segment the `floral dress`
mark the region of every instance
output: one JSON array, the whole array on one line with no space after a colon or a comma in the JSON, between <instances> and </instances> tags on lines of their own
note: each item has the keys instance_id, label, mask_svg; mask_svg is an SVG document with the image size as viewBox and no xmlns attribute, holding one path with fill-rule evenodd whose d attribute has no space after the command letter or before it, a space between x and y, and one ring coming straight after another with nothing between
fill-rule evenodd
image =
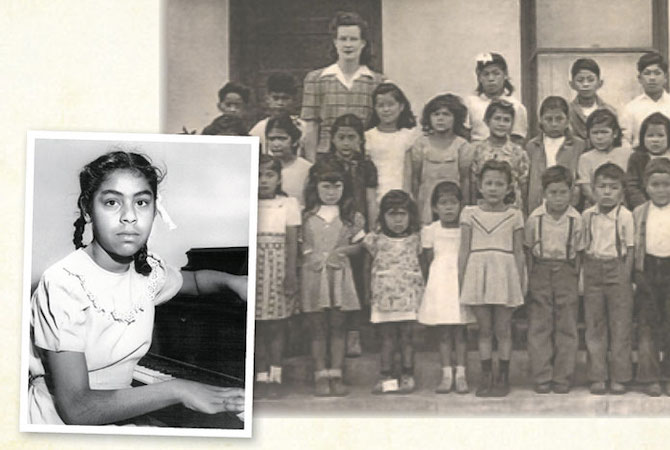
<instances>
[{"instance_id":1,"label":"floral dress","mask_svg":"<svg viewBox=\"0 0 670 450\"><path fill-rule=\"evenodd\" d=\"M371 304L371 323L417 320L417 312L424 290L423 280L419 260L421 245L419 234L415 233L405 237L389 237L382 233L371 232L366 235L363 244L373 257L371 289L372 293Z\"/></svg>"},{"instance_id":2,"label":"floral dress","mask_svg":"<svg viewBox=\"0 0 670 450\"><path fill-rule=\"evenodd\" d=\"M530 161L527 152L520 146L508 140L502 147L496 147L492 145L487 141L482 141L474 143L473 159L471 167L473 181L478 180L479 172L486 161L491 160L504 161L510 164L512 171L512 185L515 195L515 201L513 205L524 212L522 193L522 188L527 185L529 175ZM478 188L474 187L471 192L476 193Z\"/></svg>"},{"instance_id":3,"label":"floral dress","mask_svg":"<svg viewBox=\"0 0 670 450\"><path fill-rule=\"evenodd\" d=\"M31 299L31 332L32 342L29 363L30 378L28 400L28 422L34 424L64 424L56 410L53 394L45 380L49 377L42 359L45 350L56 352L66 351L85 353L90 388L96 390L105 390L130 388L135 365L147 352L151 343L154 318L154 306L168 300L177 294L182 284L181 274L175 269L166 265L156 255L149 255L147 261L153 270L147 277L138 273L131 267L127 272L119 273L110 272L98 266L83 249L78 249L45 271Z\"/></svg>"}]
</instances>

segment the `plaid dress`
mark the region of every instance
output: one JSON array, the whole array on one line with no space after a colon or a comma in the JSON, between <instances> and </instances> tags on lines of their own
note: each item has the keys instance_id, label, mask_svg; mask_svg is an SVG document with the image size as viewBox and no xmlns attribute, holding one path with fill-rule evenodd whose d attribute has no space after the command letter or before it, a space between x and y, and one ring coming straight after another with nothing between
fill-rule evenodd
<instances>
[{"instance_id":1,"label":"plaid dress","mask_svg":"<svg viewBox=\"0 0 670 450\"><path fill-rule=\"evenodd\" d=\"M369 120L373 111L372 92L385 78L382 74L376 73L365 66L361 66L358 72L354 77L350 88L344 85L338 76L339 67L335 64L328 67L315 70L307 74L304 80L301 119L308 121L315 121L320 124L320 131L317 152L328 152L330 140L330 128L337 117L349 113L356 114L366 125Z\"/></svg>"}]
</instances>

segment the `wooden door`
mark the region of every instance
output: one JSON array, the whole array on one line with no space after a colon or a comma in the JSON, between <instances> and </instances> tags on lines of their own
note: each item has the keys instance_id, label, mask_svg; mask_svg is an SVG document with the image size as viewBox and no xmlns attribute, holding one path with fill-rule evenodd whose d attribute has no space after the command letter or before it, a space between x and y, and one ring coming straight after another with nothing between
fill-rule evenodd
<instances>
[{"instance_id":1,"label":"wooden door","mask_svg":"<svg viewBox=\"0 0 670 450\"><path fill-rule=\"evenodd\" d=\"M328 30L329 23L338 11L356 11L369 23L371 47L373 57L370 65L373 70L382 71L381 32L381 0L230 0L230 77L250 87L253 93L250 118L259 119L265 116L264 105L267 77L274 72L284 72L292 74L299 88L294 114L299 113L303 81L307 72L333 63L332 40Z\"/></svg>"}]
</instances>

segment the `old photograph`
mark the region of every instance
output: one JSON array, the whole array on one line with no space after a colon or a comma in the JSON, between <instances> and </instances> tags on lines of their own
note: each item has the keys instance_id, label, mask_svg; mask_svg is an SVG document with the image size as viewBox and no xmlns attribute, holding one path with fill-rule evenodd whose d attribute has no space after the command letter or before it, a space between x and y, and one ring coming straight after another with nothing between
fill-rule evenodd
<instances>
[{"instance_id":1,"label":"old photograph","mask_svg":"<svg viewBox=\"0 0 670 450\"><path fill-rule=\"evenodd\" d=\"M105 133L45 132L29 132L27 157L22 360L21 431L44 432L251 437L255 282L255 269L258 142L253 138Z\"/></svg>"},{"instance_id":2,"label":"old photograph","mask_svg":"<svg viewBox=\"0 0 670 450\"><path fill-rule=\"evenodd\" d=\"M232 0L206 1L166 0L163 5L162 132L213 135L252 135L260 138L256 335L254 381L257 412L270 415L578 415L667 415L670 410L670 304L668 299L670 272L670 96L668 92L668 0L494 0L358 0Z\"/></svg>"}]
</instances>

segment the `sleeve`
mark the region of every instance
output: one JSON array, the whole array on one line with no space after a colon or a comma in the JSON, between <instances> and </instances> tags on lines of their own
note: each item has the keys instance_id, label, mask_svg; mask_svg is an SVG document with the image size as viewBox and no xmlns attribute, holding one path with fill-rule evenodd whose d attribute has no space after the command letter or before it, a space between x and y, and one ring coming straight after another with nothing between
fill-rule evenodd
<instances>
[{"instance_id":1,"label":"sleeve","mask_svg":"<svg viewBox=\"0 0 670 450\"><path fill-rule=\"evenodd\" d=\"M642 163L639 153L636 151L629 158L625 180L625 192L629 208L634 208L643 203L647 200L643 186L643 174L641 169Z\"/></svg>"},{"instance_id":2,"label":"sleeve","mask_svg":"<svg viewBox=\"0 0 670 450\"><path fill-rule=\"evenodd\" d=\"M421 244L423 248L428 249L432 249L434 245L434 230L431 225L427 225L422 228L421 233Z\"/></svg>"},{"instance_id":3,"label":"sleeve","mask_svg":"<svg viewBox=\"0 0 670 450\"><path fill-rule=\"evenodd\" d=\"M590 233L588 232L590 225L591 214L589 210L582 212L582 248L585 252L589 248L590 244Z\"/></svg>"},{"instance_id":4,"label":"sleeve","mask_svg":"<svg viewBox=\"0 0 670 450\"><path fill-rule=\"evenodd\" d=\"M520 229L524 229L524 223L523 216L521 210L514 208L514 231L516 231Z\"/></svg>"},{"instance_id":5,"label":"sleeve","mask_svg":"<svg viewBox=\"0 0 670 450\"><path fill-rule=\"evenodd\" d=\"M321 105L322 101L320 93L319 84L321 70L315 70L307 74L304 81L303 90L302 106L300 115L301 119L311 121L318 121L321 119L320 114Z\"/></svg>"},{"instance_id":6,"label":"sleeve","mask_svg":"<svg viewBox=\"0 0 670 450\"><path fill-rule=\"evenodd\" d=\"M370 232L364 237L363 241L363 245L369 253L375 256L376 252L377 235L373 232Z\"/></svg>"},{"instance_id":7,"label":"sleeve","mask_svg":"<svg viewBox=\"0 0 670 450\"><path fill-rule=\"evenodd\" d=\"M575 221L574 238L574 248L577 252L585 250L585 244L584 221L581 217L577 217Z\"/></svg>"},{"instance_id":8,"label":"sleeve","mask_svg":"<svg viewBox=\"0 0 670 450\"><path fill-rule=\"evenodd\" d=\"M587 158L584 157L589 153L585 153L579 156L577 167L577 177L576 184L591 184L590 175L590 170Z\"/></svg>"},{"instance_id":9,"label":"sleeve","mask_svg":"<svg viewBox=\"0 0 670 450\"><path fill-rule=\"evenodd\" d=\"M521 146L517 146L518 161L517 159L518 183L524 183L528 181L529 174L530 168L530 162L528 154Z\"/></svg>"},{"instance_id":10,"label":"sleeve","mask_svg":"<svg viewBox=\"0 0 670 450\"><path fill-rule=\"evenodd\" d=\"M635 234L635 228L633 216L629 210L622 207L621 216L621 236L624 243L626 247L630 247L634 246Z\"/></svg>"},{"instance_id":11,"label":"sleeve","mask_svg":"<svg viewBox=\"0 0 670 450\"><path fill-rule=\"evenodd\" d=\"M364 227L365 229L365 220L364 216L360 213L356 212L354 216L354 222L351 228L350 237L350 242L355 243L360 241L364 238L365 234Z\"/></svg>"},{"instance_id":12,"label":"sleeve","mask_svg":"<svg viewBox=\"0 0 670 450\"><path fill-rule=\"evenodd\" d=\"M71 275L61 267L55 271L46 271L31 298L31 304L33 343L38 347L46 350L84 352L87 339L86 330L86 311L90 306L84 290L76 275Z\"/></svg>"},{"instance_id":13,"label":"sleeve","mask_svg":"<svg viewBox=\"0 0 670 450\"><path fill-rule=\"evenodd\" d=\"M527 221L524 228L524 246L528 248L528 249L532 249L535 243L536 225L537 220L536 216L530 216Z\"/></svg>"},{"instance_id":14,"label":"sleeve","mask_svg":"<svg viewBox=\"0 0 670 450\"><path fill-rule=\"evenodd\" d=\"M378 185L378 174L377 169L373 161L369 159L366 159L363 164L364 171L365 183L366 188L376 188Z\"/></svg>"},{"instance_id":15,"label":"sleeve","mask_svg":"<svg viewBox=\"0 0 670 450\"><path fill-rule=\"evenodd\" d=\"M527 135L528 124L527 119L527 112L525 107L522 103L517 103L515 114L513 129L511 134L520 136L525 139Z\"/></svg>"},{"instance_id":16,"label":"sleeve","mask_svg":"<svg viewBox=\"0 0 670 450\"><path fill-rule=\"evenodd\" d=\"M298 202L296 198L292 197L287 197L286 206L287 206L286 217L286 226L301 226L301 216L300 207Z\"/></svg>"},{"instance_id":17,"label":"sleeve","mask_svg":"<svg viewBox=\"0 0 670 450\"><path fill-rule=\"evenodd\" d=\"M474 207L468 206L462 210L459 223L462 225L472 226L472 212Z\"/></svg>"},{"instance_id":18,"label":"sleeve","mask_svg":"<svg viewBox=\"0 0 670 450\"><path fill-rule=\"evenodd\" d=\"M161 270L163 273L162 277L164 281L156 293L154 300L154 305L159 305L168 301L174 297L178 293L182 286L183 282L183 278L179 269L167 264L163 261L159 260L159 266L153 270ZM151 278L152 274L149 275Z\"/></svg>"},{"instance_id":19,"label":"sleeve","mask_svg":"<svg viewBox=\"0 0 670 450\"><path fill-rule=\"evenodd\" d=\"M473 181L477 179L479 174L481 163L480 158L481 160L481 154L482 150L480 145L477 144L473 146L472 153L471 173L473 177Z\"/></svg>"}]
</instances>

